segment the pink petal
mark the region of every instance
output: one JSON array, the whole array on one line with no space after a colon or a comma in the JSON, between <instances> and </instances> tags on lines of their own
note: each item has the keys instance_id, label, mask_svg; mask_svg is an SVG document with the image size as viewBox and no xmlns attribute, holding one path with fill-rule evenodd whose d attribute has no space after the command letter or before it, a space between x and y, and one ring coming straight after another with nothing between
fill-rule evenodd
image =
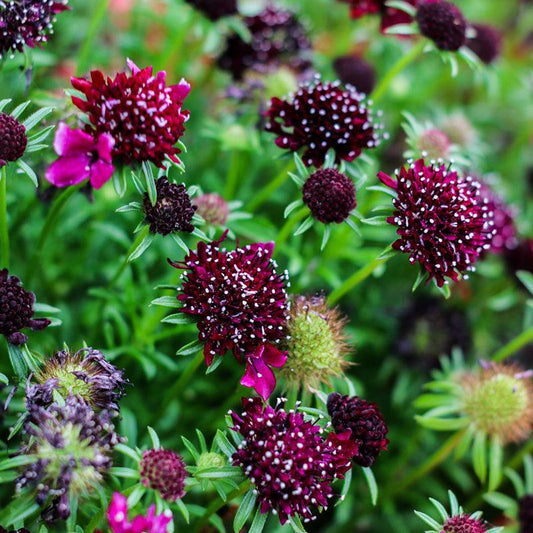
<instances>
[{"instance_id":1,"label":"pink petal","mask_svg":"<svg viewBox=\"0 0 533 533\"><path fill-rule=\"evenodd\" d=\"M53 163L48 168L45 173L45 179L57 187L64 187L80 183L89 177L89 173L90 157L83 153L75 153L74 155L64 156L60 157Z\"/></svg>"},{"instance_id":2,"label":"pink petal","mask_svg":"<svg viewBox=\"0 0 533 533\"><path fill-rule=\"evenodd\" d=\"M177 96L183 101L189 93L191 89L191 87L189 83L183 78L182 78L179 83L178 85L174 86L175 87Z\"/></svg>"},{"instance_id":3,"label":"pink petal","mask_svg":"<svg viewBox=\"0 0 533 533\"><path fill-rule=\"evenodd\" d=\"M133 74L136 74L141 71L140 70L137 66L131 59L127 58L127 64Z\"/></svg>"},{"instance_id":4,"label":"pink petal","mask_svg":"<svg viewBox=\"0 0 533 533\"><path fill-rule=\"evenodd\" d=\"M96 144L96 149L98 153L99 158L104 161L108 163L112 163L112 155L111 157L112 150L115 144L115 140L111 135L107 134L101 134L98 138Z\"/></svg>"},{"instance_id":5,"label":"pink petal","mask_svg":"<svg viewBox=\"0 0 533 533\"><path fill-rule=\"evenodd\" d=\"M98 161L91 165L90 170L90 183L94 189L99 189L110 179L113 174L115 169L113 165L109 163L102 161Z\"/></svg>"},{"instance_id":6,"label":"pink petal","mask_svg":"<svg viewBox=\"0 0 533 533\"><path fill-rule=\"evenodd\" d=\"M272 371L265 363L262 358L250 358L247 360L246 371L240 383L244 386L252 388L266 401L276 387L276 380Z\"/></svg>"},{"instance_id":7,"label":"pink petal","mask_svg":"<svg viewBox=\"0 0 533 533\"><path fill-rule=\"evenodd\" d=\"M60 123L57 128L53 144L54 149L58 155L62 156L71 154L77 152L87 153L93 151L95 147L95 143L92 136L78 129L71 129L64 123Z\"/></svg>"},{"instance_id":8,"label":"pink petal","mask_svg":"<svg viewBox=\"0 0 533 533\"><path fill-rule=\"evenodd\" d=\"M270 366L277 368L283 367L287 360L287 352L282 352L270 343L268 343L264 346L264 350L262 356L263 360Z\"/></svg>"},{"instance_id":9,"label":"pink petal","mask_svg":"<svg viewBox=\"0 0 533 533\"><path fill-rule=\"evenodd\" d=\"M393 179L389 176L383 172L378 172L377 176L386 186L390 187L395 190L397 189L397 181Z\"/></svg>"},{"instance_id":10,"label":"pink petal","mask_svg":"<svg viewBox=\"0 0 533 533\"><path fill-rule=\"evenodd\" d=\"M127 503L127 498L118 492L115 492L107 512L108 522L111 529L112 533L123 533L129 525L127 519L127 514L128 510Z\"/></svg>"}]
</instances>

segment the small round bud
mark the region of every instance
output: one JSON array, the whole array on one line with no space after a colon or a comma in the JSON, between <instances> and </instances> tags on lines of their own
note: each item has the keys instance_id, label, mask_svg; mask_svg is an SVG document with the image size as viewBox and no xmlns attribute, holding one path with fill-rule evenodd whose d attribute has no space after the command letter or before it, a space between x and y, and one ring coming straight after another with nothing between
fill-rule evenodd
<instances>
[{"instance_id":1,"label":"small round bud","mask_svg":"<svg viewBox=\"0 0 533 533\"><path fill-rule=\"evenodd\" d=\"M442 0L427 0L419 5L416 16L419 27L422 34L432 40L439 49L447 51L456 51L465 44L467 24L462 12L452 3Z\"/></svg>"},{"instance_id":2,"label":"small round bud","mask_svg":"<svg viewBox=\"0 0 533 533\"><path fill-rule=\"evenodd\" d=\"M26 148L28 140L26 134L26 128L15 118L7 114L0 112L0 168L9 162L16 161L22 157Z\"/></svg>"},{"instance_id":3,"label":"small round bud","mask_svg":"<svg viewBox=\"0 0 533 533\"><path fill-rule=\"evenodd\" d=\"M158 449L151 449L143 452L140 469L141 480L144 486L149 487L159 492L162 498L169 501L175 501L183 497L185 493L184 487L187 474L184 461L176 452L170 450Z\"/></svg>"},{"instance_id":4,"label":"small round bud","mask_svg":"<svg viewBox=\"0 0 533 533\"><path fill-rule=\"evenodd\" d=\"M341 82L345 85L352 85L358 91L365 94L370 94L374 88L376 75L374 67L369 63L363 59L354 55L348 55L336 58L333 63L333 67Z\"/></svg>"},{"instance_id":5,"label":"small round bud","mask_svg":"<svg viewBox=\"0 0 533 533\"><path fill-rule=\"evenodd\" d=\"M491 64L497 59L501 52L502 38L501 34L492 26L481 24L473 24L472 28L476 33L475 37L469 38L465 44L486 64Z\"/></svg>"},{"instance_id":6,"label":"small round bud","mask_svg":"<svg viewBox=\"0 0 533 533\"><path fill-rule=\"evenodd\" d=\"M212 452L205 452L200 455L197 461L198 470L202 470L210 468L221 468L226 466L227 462L224 456L220 454Z\"/></svg>"}]
</instances>

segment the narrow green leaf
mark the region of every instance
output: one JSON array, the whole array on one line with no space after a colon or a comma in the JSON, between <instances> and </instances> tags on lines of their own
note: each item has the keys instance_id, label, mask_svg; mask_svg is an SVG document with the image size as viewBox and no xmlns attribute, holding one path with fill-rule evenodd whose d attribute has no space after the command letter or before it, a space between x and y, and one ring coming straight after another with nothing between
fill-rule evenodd
<instances>
[{"instance_id":1,"label":"narrow green leaf","mask_svg":"<svg viewBox=\"0 0 533 533\"><path fill-rule=\"evenodd\" d=\"M492 506L505 512L512 516L514 514L513 511L517 508L517 504L516 500L502 493L498 492L490 492L483 495L483 499L488 502Z\"/></svg>"},{"instance_id":2,"label":"narrow green leaf","mask_svg":"<svg viewBox=\"0 0 533 533\"><path fill-rule=\"evenodd\" d=\"M254 490L249 490L244 496L239 506L236 514L234 519L233 526L235 533L239 533L244 526L250 516L253 512L256 501L256 496L253 491Z\"/></svg>"},{"instance_id":3,"label":"narrow green leaf","mask_svg":"<svg viewBox=\"0 0 533 533\"><path fill-rule=\"evenodd\" d=\"M40 122L49 114L53 111L54 107L45 107L40 109L34 113L28 116L22 123L25 127L28 132L35 126Z\"/></svg>"},{"instance_id":4,"label":"narrow green leaf","mask_svg":"<svg viewBox=\"0 0 533 533\"><path fill-rule=\"evenodd\" d=\"M501 484L503 465L503 448L500 442L497 438L492 438L490 445L489 458L489 469L488 490L493 491Z\"/></svg>"},{"instance_id":5,"label":"narrow green leaf","mask_svg":"<svg viewBox=\"0 0 533 533\"><path fill-rule=\"evenodd\" d=\"M368 467L364 467L362 470L365 476L370 493L371 497L372 504L375 506L377 502L378 496L378 487L374 476L372 470Z\"/></svg>"},{"instance_id":6,"label":"narrow green leaf","mask_svg":"<svg viewBox=\"0 0 533 533\"><path fill-rule=\"evenodd\" d=\"M148 232L139 244L131 253L128 257L127 261L130 262L138 258L146 251L153 241L155 236Z\"/></svg>"},{"instance_id":7,"label":"narrow green leaf","mask_svg":"<svg viewBox=\"0 0 533 533\"><path fill-rule=\"evenodd\" d=\"M284 218L287 218L294 210L302 205L302 203L301 199L298 199L291 203L285 208L284 213Z\"/></svg>"},{"instance_id":8,"label":"narrow green leaf","mask_svg":"<svg viewBox=\"0 0 533 533\"><path fill-rule=\"evenodd\" d=\"M187 437L181 436L182 440L184 444L190 453L194 460L195 461L197 461L200 455L198 451L192 442L186 438Z\"/></svg>"},{"instance_id":9,"label":"narrow green leaf","mask_svg":"<svg viewBox=\"0 0 533 533\"><path fill-rule=\"evenodd\" d=\"M324 224L324 229L323 236L321 244L321 252L325 248L329 239L331 232L331 228L329 224Z\"/></svg>"},{"instance_id":10,"label":"narrow green leaf","mask_svg":"<svg viewBox=\"0 0 533 533\"><path fill-rule=\"evenodd\" d=\"M123 171L117 171L113 172L112 179L115 191L119 197L123 197L127 189L127 183L124 169ZM118 209L124 209L124 205L123 207Z\"/></svg>"},{"instance_id":11,"label":"narrow green leaf","mask_svg":"<svg viewBox=\"0 0 533 533\"><path fill-rule=\"evenodd\" d=\"M17 106L10 114L12 117L17 118L21 115L28 106L30 103L30 101L26 101Z\"/></svg>"},{"instance_id":12,"label":"narrow green leaf","mask_svg":"<svg viewBox=\"0 0 533 533\"><path fill-rule=\"evenodd\" d=\"M486 479L487 469L486 444L486 434L479 432L475 436L472 451L474 471L482 483L484 483Z\"/></svg>"},{"instance_id":13,"label":"narrow green leaf","mask_svg":"<svg viewBox=\"0 0 533 533\"><path fill-rule=\"evenodd\" d=\"M193 323L190 317L187 315L183 313L177 313L169 315L161 320L162 323L166 323L184 325Z\"/></svg>"},{"instance_id":14,"label":"narrow green leaf","mask_svg":"<svg viewBox=\"0 0 533 533\"><path fill-rule=\"evenodd\" d=\"M33 170L23 159L19 159L17 162L17 166L21 169L23 173L27 175L28 177L32 182L35 187L38 187L38 180L37 176Z\"/></svg>"},{"instance_id":15,"label":"narrow green leaf","mask_svg":"<svg viewBox=\"0 0 533 533\"><path fill-rule=\"evenodd\" d=\"M257 508L254 518L250 527L248 533L262 533L268 517L268 513L261 513L260 508Z\"/></svg>"},{"instance_id":16,"label":"narrow green leaf","mask_svg":"<svg viewBox=\"0 0 533 533\"><path fill-rule=\"evenodd\" d=\"M152 168L149 162L143 162L142 167L143 173L145 178L146 188L152 207L157 201L157 192L154 175L153 174Z\"/></svg>"},{"instance_id":17,"label":"narrow green leaf","mask_svg":"<svg viewBox=\"0 0 533 533\"><path fill-rule=\"evenodd\" d=\"M189 511L187 507L181 499L180 499L175 502L175 503L181 513L187 524L191 523L190 522L190 516Z\"/></svg>"},{"instance_id":18,"label":"narrow green leaf","mask_svg":"<svg viewBox=\"0 0 533 533\"><path fill-rule=\"evenodd\" d=\"M533 295L533 273L527 271L521 270L520 270L516 272L516 275L524 285L528 291L529 293Z\"/></svg>"},{"instance_id":19,"label":"narrow green leaf","mask_svg":"<svg viewBox=\"0 0 533 533\"><path fill-rule=\"evenodd\" d=\"M178 308L182 306L181 302L179 302L175 296L163 296L155 299L150 302L150 305L156 305L165 307Z\"/></svg>"},{"instance_id":20,"label":"narrow green leaf","mask_svg":"<svg viewBox=\"0 0 533 533\"><path fill-rule=\"evenodd\" d=\"M216 434L215 441L221 451L229 458L235 453L236 449L231 443L224 433L219 429L218 429Z\"/></svg>"},{"instance_id":21,"label":"narrow green leaf","mask_svg":"<svg viewBox=\"0 0 533 533\"><path fill-rule=\"evenodd\" d=\"M158 436L154 429L148 425L147 430L148 432L151 440L153 449L158 449L162 446L160 446L160 441Z\"/></svg>"},{"instance_id":22,"label":"narrow green leaf","mask_svg":"<svg viewBox=\"0 0 533 533\"><path fill-rule=\"evenodd\" d=\"M296 167L297 170L300 175L304 180L309 176L309 172L307 168L298 154L295 151L294 156L294 160Z\"/></svg>"},{"instance_id":23,"label":"narrow green leaf","mask_svg":"<svg viewBox=\"0 0 533 533\"><path fill-rule=\"evenodd\" d=\"M188 356L193 354L197 352L200 347L201 347L202 343L197 339L185 345L176 352L176 355L181 356Z\"/></svg>"},{"instance_id":24,"label":"narrow green leaf","mask_svg":"<svg viewBox=\"0 0 533 533\"><path fill-rule=\"evenodd\" d=\"M314 220L312 216L309 216L301 223L294 233L294 237L295 236L302 234L308 230L313 224Z\"/></svg>"}]
</instances>

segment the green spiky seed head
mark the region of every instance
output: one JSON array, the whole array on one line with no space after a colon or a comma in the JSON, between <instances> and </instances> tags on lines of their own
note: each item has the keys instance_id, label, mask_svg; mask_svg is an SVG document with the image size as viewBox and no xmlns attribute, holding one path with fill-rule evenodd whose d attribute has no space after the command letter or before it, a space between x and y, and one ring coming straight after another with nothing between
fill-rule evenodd
<instances>
[{"instance_id":1,"label":"green spiky seed head","mask_svg":"<svg viewBox=\"0 0 533 533\"><path fill-rule=\"evenodd\" d=\"M225 457L220 454L212 452L205 452L200 455L197 461L198 470L202 470L212 468L220 468L226 466L227 462Z\"/></svg>"}]
</instances>

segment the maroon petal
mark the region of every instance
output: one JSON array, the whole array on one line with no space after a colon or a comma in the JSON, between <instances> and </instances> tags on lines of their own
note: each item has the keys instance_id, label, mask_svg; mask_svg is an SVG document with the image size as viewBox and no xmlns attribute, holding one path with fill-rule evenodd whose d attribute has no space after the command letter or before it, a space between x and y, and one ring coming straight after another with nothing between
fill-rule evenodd
<instances>
[{"instance_id":1,"label":"maroon petal","mask_svg":"<svg viewBox=\"0 0 533 533\"><path fill-rule=\"evenodd\" d=\"M272 371L261 358L249 358L247 360L246 371L240 383L244 386L252 388L266 401L274 390L276 385L276 380Z\"/></svg>"}]
</instances>

